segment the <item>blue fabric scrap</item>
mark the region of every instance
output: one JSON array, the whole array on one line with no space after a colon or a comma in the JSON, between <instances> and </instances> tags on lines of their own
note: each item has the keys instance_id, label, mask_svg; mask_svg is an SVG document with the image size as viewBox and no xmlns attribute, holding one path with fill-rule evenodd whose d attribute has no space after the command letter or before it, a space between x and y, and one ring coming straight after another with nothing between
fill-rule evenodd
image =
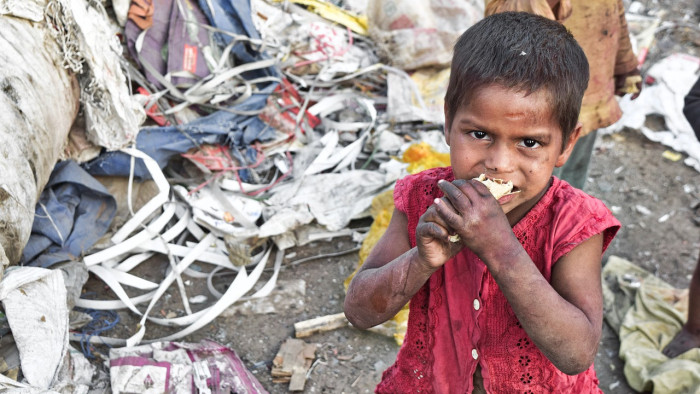
<instances>
[{"instance_id":1,"label":"blue fabric scrap","mask_svg":"<svg viewBox=\"0 0 700 394\"><path fill-rule=\"evenodd\" d=\"M256 115L240 115L221 110L195 120L184 125L157 127L149 127L141 129L136 139L136 149L142 151L155 160L161 168L165 168L171 158L202 144L227 144L242 149L246 147L255 141L267 141L275 137L275 129L268 126ZM130 170L131 156L123 152L115 151L103 153L92 161L82 165L91 175L128 176ZM238 111L249 111L263 109L269 95L277 86L276 82L262 90L260 94L255 94L242 103L231 108ZM142 179L151 179L150 174L142 161L137 158L134 168L135 176Z\"/></svg>"},{"instance_id":2,"label":"blue fabric scrap","mask_svg":"<svg viewBox=\"0 0 700 394\"><path fill-rule=\"evenodd\" d=\"M212 26L224 31L249 37L253 39L261 39L259 33L255 27L252 18L250 0L199 0L200 7ZM247 44L241 41L233 45L231 52L240 60L244 63L248 63L264 59L263 55L256 51L250 49ZM254 70L243 74L247 79L258 78L264 76L279 76L278 71L271 66L266 69L260 70ZM233 40L233 37L224 33L214 33L214 39L218 45L224 48Z\"/></svg>"},{"instance_id":3,"label":"blue fabric scrap","mask_svg":"<svg viewBox=\"0 0 700 394\"><path fill-rule=\"evenodd\" d=\"M115 199L102 184L85 171L74 161L69 160L56 163L48 182L41 194L35 210L35 215L30 238L24 249L21 264L48 268L57 263L79 259L87 251L106 233L116 213L117 204Z\"/></svg>"}]
</instances>

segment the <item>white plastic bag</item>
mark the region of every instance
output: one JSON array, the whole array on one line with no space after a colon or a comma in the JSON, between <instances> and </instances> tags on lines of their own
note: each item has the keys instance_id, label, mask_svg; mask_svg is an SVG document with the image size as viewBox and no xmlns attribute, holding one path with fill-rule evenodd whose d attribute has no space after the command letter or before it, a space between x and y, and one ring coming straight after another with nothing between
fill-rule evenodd
<instances>
[{"instance_id":1,"label":"white plastic bag","mask_svg":"<svg viewBox=\"0 0 700 394\"><path fill-rule=\"evenodd\" d=\"M427 66L448 66L452 56L452 48L457 39L464 31L482 18L484 14L484 0L453 0L427 1L397 0L368 1L367 12L370 36L380 48L380 54L391 62L393 66L407 70L411 70Z\"/></svg>"}]
</instances>

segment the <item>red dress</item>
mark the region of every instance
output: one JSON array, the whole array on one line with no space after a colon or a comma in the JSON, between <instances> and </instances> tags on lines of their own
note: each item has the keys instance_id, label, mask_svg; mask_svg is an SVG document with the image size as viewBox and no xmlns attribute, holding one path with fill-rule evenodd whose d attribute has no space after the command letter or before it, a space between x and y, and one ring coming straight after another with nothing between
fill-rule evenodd
<instances>
[{"instance_id":1,"label":"red dress","mask_svg":"<svg viewBox=\"0 0 700 394\"><path fill-rule=\"evenodd\" d=\"M601 393L593 365L583 373L571 377L559 371L537 348L520 325L511 307L483 262L466 248L436 272L411 300L407 333L394 365L385 371L376 393L434 392L439 393L470 393L473 388L473 374L479 364L486 391L496 393ZM605 250L621 225L601 201L554 177L551 186L542 198L513 228L514 233L544 277L550 282L552 268L556 261L583 241L598 233L603 233ZM394 193L395 207L407 215L411 247L415 247L415 230L420 216L442 193L437 186L438 179L454 180L452 170L448 167L431 169L398 181Z\"/></svg>"}]
</instances>

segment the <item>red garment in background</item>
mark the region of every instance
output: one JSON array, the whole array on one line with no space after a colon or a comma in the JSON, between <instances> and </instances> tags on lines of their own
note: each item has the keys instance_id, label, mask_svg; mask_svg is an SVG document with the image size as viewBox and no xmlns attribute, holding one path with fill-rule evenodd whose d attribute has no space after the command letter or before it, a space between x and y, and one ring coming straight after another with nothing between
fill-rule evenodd
<instances>
[{"instance_id":1,"label":"red garment in background","mask_svg":"<svg viewBox=\"0 0 700 394\"><path fill-rule=\"evenodd\" d=\"M479 363L487 392L504 393L601 393L593 366L581 374L573 376L562 373L539 351L520 325L505 297L482 261L466 248L438 270L411 300L407 333L394 365L385 372L376 392L418 392L465 393L473 390L473 375ZM598 233L604 233L604 251L620 227L620 223L601 202L553 176L551 186L539 202L512 228L515 234L544 277L550 282L552 268L556 261L583 241ZM407 215L410 244L415 247L415 230L420 217L436 198L443 197L436 183L441 179L451 181L455 178L450 167L427 170L398 181L394 191L395 207Z\"/></svg>"}]
</instances>

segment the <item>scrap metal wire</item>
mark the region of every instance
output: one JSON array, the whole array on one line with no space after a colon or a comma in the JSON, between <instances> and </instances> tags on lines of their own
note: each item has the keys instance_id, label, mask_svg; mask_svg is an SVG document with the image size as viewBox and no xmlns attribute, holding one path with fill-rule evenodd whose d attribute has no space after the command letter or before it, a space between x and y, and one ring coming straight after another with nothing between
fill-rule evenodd
<instances>
[{"instance_id":1,"label":"scrap metal wire","mask_svg":"<svg viewBox=\"0 0 700 394\"><path fill-rule=\"evenodd\" d=\"M90 345L90 341L93 336L98 336L114 328L120 322L120 318L117 312L108 310L100 310L77 308L76 306L76 310L87 314L91 317L91 321L81 328L79 338L80 336L80 341L81 350L85 357L89 359L94 359L95 357L92 352L92 348ZM102 343L110 348L112 347L107 343Z\"/></svg>"}]
</instances>

